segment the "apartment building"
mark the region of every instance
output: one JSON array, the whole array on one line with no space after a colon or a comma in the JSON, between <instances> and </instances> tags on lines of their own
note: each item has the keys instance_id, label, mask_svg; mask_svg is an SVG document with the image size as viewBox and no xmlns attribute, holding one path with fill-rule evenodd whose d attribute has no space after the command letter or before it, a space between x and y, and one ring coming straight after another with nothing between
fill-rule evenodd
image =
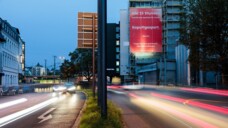
<instances>
[{"instance_id":1,"label":"apartment building","mask_svg":"<svg viewBox=\"0 0 228 128\"><path fill-rule=\"evenodd\" d=\"M96 49L97 45L97 13L81 12L79 12L78 15L78 48L92 48L94 43L94 46Z\"/></svg>"},{"instance_id":2,"label":"apartment building","mask_svg":"<svg viewBox=\"0 0 228 128\"><path fill-rule=\"evenodd\" d=\"M1 72L0 79L0 85L9 87L10 86L18 86L19 78L19 74L23 75L24 71L25 59L25 43L20 36L20 32L19 29L14 27L10 25L7 21L0 18L0 36L1 40L0 47L0 74Z\"/></svg>"}]
</instances>

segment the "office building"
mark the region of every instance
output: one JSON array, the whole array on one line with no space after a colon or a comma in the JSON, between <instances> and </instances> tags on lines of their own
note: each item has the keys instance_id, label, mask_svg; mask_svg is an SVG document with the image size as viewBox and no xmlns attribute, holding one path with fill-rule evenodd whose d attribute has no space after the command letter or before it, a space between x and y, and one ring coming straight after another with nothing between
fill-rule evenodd
<instances>
[{"instance_id":1,"label":"office building","mask_svg":"<svg viewBox=\"0 0 228 128\"><path fill-rule=\"evenodd\" d=\"M120 44L119 40L120 36L120 29L119 24L113 23L107 23L107 59L106 74L108 78L108 82L114 84L119 84L120 82Z\"/></svg>"},{"instance_id":2,"label":"office building","mask_svg":"<svg viewBox=\"0 0 228 128\"><path fill-rule=\"evenodd\" d=\"M130 63L130 59L131 61L132 59L129 48L129 26L128 15L128 11L127 9L123 9L121 10L120 11L120 70L121 82L124 83L132 81L132 78L130 74L133 74L134 72L134 68L133 64Z\"/></svg>"},{"instance_id":3,"label":"office building","mask_svg":"<svg viewBox=\"0 0 228 128\"><path fill-rule=\"evenodd\" d=\"M162 46L162 1L160 0L129 0L129 11L128 16L130 20L128 25L129 27L129 42L130 52L132 57L130 57L130 69L134 69L134 79L131 79L135 82L151 84L157 84L160 79L160 73L161 63L160 59L162 56L163 51Z\"/></svg>"}]
</instances>

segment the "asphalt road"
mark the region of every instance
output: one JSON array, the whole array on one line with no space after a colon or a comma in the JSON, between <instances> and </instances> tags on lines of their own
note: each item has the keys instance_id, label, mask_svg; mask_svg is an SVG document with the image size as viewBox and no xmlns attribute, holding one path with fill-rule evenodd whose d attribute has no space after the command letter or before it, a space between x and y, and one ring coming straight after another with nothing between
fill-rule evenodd
<instances>
[{"instance_id":1,"label":"asphalt road","mask_svg":"<svg viewBox=\"0 0 228 128\"><path fill-rule=\"evenodd\" d=\"M6 97L0 98L0 104L6 103L6 102L19 100L21 102L20 103L4 108L0 108L0 127L7 128L43 128L41 127L50 128L70 128L73 126L80 111L81 110L85 100L85 95L82 93L77 92L76 94L72 94L68 93L64 94L53 95L53 93L33 93L20 95L16 96ZM5 121L3 120L9 120L7 121L3 122Z\"/></svg>"},{"instance_id":2,"label":"asphalt road","mask_svg":"<svg viewBox=\"0 0 228 128\"><path fill-rule=\"evenodd\" d=\"M113 89L108 94L108 98L115 102L118 106L122 108L123 113L123 117L128 128L190 128L228 128L228 96L224 96L211 94L207 94L198 92L193 92L182 90L178 88L171 88L149 87L145 87L140 90L133 90Z\"/></svg>"}]
</instances>

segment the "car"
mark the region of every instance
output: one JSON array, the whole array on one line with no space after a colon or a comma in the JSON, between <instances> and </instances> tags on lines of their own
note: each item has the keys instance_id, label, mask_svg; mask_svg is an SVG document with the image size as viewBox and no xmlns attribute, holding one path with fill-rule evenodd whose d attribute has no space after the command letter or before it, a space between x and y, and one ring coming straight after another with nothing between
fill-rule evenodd
<instances>
[{"instance_id":1,"label":"car","mask_svg":"<svg viewBox=\"0 0 228 128\"><path fill-rule=\"evenodd\" d=\"M1 89L3 90L2 94L5 95L15 95L16 94L16 90L13 86L7 87L5 86Z\"/></svg>"},{"instance_id":2,"label":"car","mask_svg":"<svg viewBox=\"0 0 228 128\"><path fill-rule=\"evenodd\" d=\"M71 93L75 93L76 92L76 88L73 82L68 82L64 83L64 85L67 89L67 91Z\"/></svg>"},{"instance_id":3,"label":"car","mask_svg":"<svg viewBox=\"0 0 228 128\"><path fill-rule=\"evenodd\" d=\"M4 95L3 94L3 91L1 86L0 88L0 96Z\"/></svg>"},{"instance_id":4,"label":"car","mask_svg":"<svg viewBox=\"0 0 228 128\"><path fill-rule=\"evenodd\" d=\"M54 85L53 87L53 91L56 92L60 92L64 93L68 90L67 89L64 85Z\"/></svg>"},{"instance_id":5,"label":"car","mask_svg":"<svg viewBox=\"0 0 228 128\"><path fill-rule=\"evenodd\" d=\"M18 94L23 94L23 89L24 88L20 87L19 88L17 91Z\"/></svg>"}]
</instances>

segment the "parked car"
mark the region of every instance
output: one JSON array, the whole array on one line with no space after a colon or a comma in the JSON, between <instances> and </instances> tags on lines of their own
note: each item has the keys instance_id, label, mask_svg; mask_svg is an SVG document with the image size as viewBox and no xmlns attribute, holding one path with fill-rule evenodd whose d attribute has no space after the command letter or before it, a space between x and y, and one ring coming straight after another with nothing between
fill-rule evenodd
<instances>
[{"instance_id":1,"label":"parked car","mask_svg":"<svg viewBox=\"0 0 228 128\"><path fill-rule=\"evenodd\" d=\"M15 95L16 93L16 89L12 86L8 87L4 86L3 87L2 91L3 89L3 95Z\"/></svg>"},{"instance_id":2,"label":"parked car","mask_svg":"<svg viewBox=\"0 0 228 128\"><path fill-rule=\"evenodd\" d=\"M23 94L23 88L19 88L18 93L19 94Z\"/></svg>"},{"instance_id":3,"label":"parked car","mask_svg":"<svg viewBox=\"0 0 228 128\"><path fill-rule=\"evenodd\" d=\"M3 94L3 91L1 86L0 88L0 96L4 95Z\"/></svg>"},{"instance_id":4,"label":"parked car","mask_svg":"<svg viewBox=\"0 0 228 128\"><path fill-rule=\"evenodd\" d=\"M15 88L17 94L23 94L23 88L18 86Z\"/></svg>"}]
</instances>

